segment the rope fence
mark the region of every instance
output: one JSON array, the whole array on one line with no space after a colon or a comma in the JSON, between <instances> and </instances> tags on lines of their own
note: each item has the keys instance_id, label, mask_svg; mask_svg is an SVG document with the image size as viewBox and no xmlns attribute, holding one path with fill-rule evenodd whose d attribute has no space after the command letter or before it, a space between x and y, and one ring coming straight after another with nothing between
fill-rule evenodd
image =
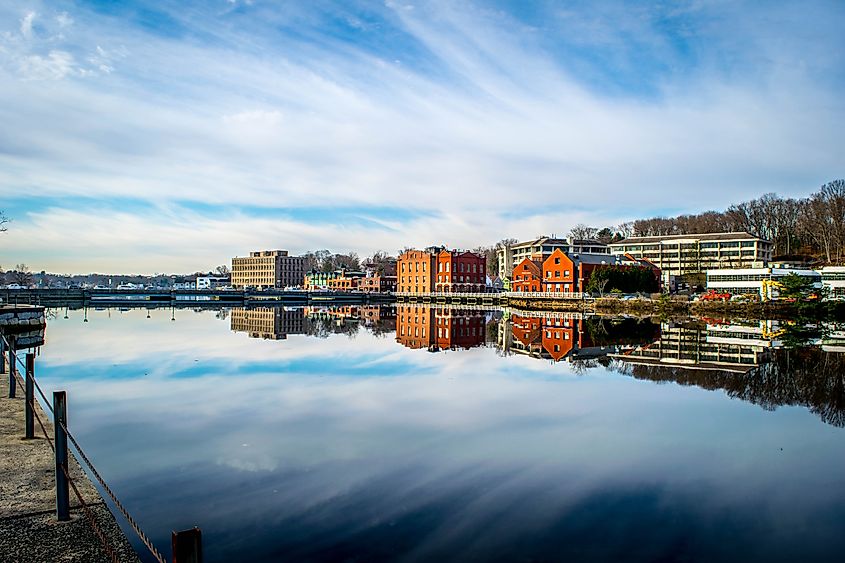
<instances>
[{"instance_id":1,"label":"rope fence","mask_svg":"<svg viewBox=\"0 0 845 563\"><path fill-rule=\"evenodd\" d=\"M65 423L57 417L53 407L32 373L31 374L19 355L15 353L14 348L9 339L4 335L0 335L10 355L10 374L15 379L10 379L10 386L16 379L22 388L26 388L26 383L21 377L21 370L16 369L16 363L23 367L22 371L30 377L43 402L44 408L52 414L54 424L62 429L87 468L123 516L129 525L152 556L159 563L166 563L166 559L156 548L150 538L146 535L97 470L77 440L70 431ZM67 463L57 463L74 493L90 525L110 560L116 563L120 561L118 554L97 522L94 513L84 499L68 469ZM36 408L36 397L27 397L26 402L34 416L52 451L56 456L56 445L50 437L49 433Z\"/></svg>"}]
</instances>

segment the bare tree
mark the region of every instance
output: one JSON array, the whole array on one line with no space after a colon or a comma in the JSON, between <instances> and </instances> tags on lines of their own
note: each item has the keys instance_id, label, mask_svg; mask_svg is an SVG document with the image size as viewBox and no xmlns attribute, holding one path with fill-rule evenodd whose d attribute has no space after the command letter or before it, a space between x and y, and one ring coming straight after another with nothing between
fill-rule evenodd
<instances>
[{"instance_id":1,"label":"bare tree","mask_svg":"<svg viewBox=\"0 0 845 563\"><path fill-rule=\"evenodd\" d=\"M7 230L7 226L6 226L10 221L3 211L0 211L0 232L6 232Z\"/></svg>"},{"instance_id":2,"label":"bare tree","mask_svg":"<svg viewBox=\"0 0 845 563\"><path fill-rule=\"evenodd\" d=\"M33 277L30 268L25 264L21 263L16 265L14 271L8 272L13 282L25 287L31 285Z\"/></svg>"},{"instance_id":3,"label":"bare tree","mask_svg":"<svg viewBox=\"0 0 845 563\"><path fill-rule=\"evenodd\" d=\"M581 223L582 224L577 224L570 229L569 236L575 239L595 239L598 233L598 229L594 227L590 227L586 225Z\"/></svg>"}]
</instances>

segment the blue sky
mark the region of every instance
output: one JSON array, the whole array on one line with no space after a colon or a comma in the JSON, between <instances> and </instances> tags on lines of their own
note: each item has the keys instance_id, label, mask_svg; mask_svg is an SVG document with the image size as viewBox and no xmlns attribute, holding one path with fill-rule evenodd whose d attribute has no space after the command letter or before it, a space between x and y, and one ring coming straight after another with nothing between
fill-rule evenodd
<instances>
[{"instance_id":1,"label":"blue sky","mask_svg":"<svg viewBox=\"0 0 845 563\"><path fill-rule=\"evenodd\" d=\"M33 269L66 272L179 272L210 268L255 248L287 248L296 253L321 248L362 253L438 243L466 247L553 232L563 234L580 221L601 226L656 214L717 209L768 192L801 197L843 174L843 113L845 4L838 2L399 2L289 2L211 0L200 2L0 2L0 206L14 221L0 240L0 267L26 261Z\"/></svg>"}]
</instances>

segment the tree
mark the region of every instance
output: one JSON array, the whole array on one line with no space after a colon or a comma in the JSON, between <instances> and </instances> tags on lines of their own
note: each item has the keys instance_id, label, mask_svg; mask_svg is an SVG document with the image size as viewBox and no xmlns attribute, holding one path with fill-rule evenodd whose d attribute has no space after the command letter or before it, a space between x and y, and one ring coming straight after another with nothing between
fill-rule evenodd
<instances>
[{"instance_id":1,"label":"tree","mask_svg":"<svg viewBox=\"0 0 845 563\"><path fill-rule=\"evenodd\" d=\"M579 223L572 227L570 230L569 236L574 239L595 239L598 233L598 229L594 227L590 227L582 223Z\"/></svg>"},{"instance_id":2,"label":"tree","mask_svg":"<svg viewBox=\"0 0 845 563\"><path fill-rule=\"evenodd\" d=\"M29 286L32 282L32 272L26 264L21 263L15 266L15 270L10 272L9 273L13 283L16 283L22 286Z\"/></svg>"},{"instance_id":3,"label":"tree","mask_svg":"<svg viewBox=\"0 0 845 563\"><path fill-rule=\"evenodd\" d=\"M608 227L605 227L597 232L596 237L598 241L607 244L613 240L614 236L612 229Z\"/></svg>"},{"instance_id":4,"label":"tree","mask_svg":"<svg viewBox=\"0 0 845 563\"><path fill-rule=\"evenodd\" d=\"M226 265L224 264L216 267L215 270L216 273L221 276L229 276L231 272L230 268Z\"/></svg>"},{"instance_id":5,"label":"tree","mask_svg":"<svg viewBox=\"0 0 845 563\"><path fill-rule=\"evenodd\" d=\"M0 211L0 232L4 232L8 231L6 226L10 221L3 211Z\"/></svg>"},{"instance_id":6,"label":"tree","mask_svg":"<svg viewBox=\"0 0 845 563\"><path fill-rule=\"evenodd\" d=\"M786 298L803 299L809 297L815 290L813 279L807 276L802 276L793 272L779 279L780 286L779 289L779 297Z\"/></svg>"}]
</instances>

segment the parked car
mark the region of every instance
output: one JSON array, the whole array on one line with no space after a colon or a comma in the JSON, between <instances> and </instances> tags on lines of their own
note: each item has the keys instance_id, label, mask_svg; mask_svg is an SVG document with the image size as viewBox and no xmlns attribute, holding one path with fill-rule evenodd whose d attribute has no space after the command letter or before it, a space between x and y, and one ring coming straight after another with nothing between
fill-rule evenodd
<instances>
[{"instance_id":1,"label":"parked car","mask_svg":"<svg viewBox=\"0 0 845 563\"><path fill-rule=\"evenodd\" d=\"M25 289L24 287L19 284L15 283L11 283L13 284L8 284L5 289L14 290L20 290Z\"/></svg>"}]
</instances>

